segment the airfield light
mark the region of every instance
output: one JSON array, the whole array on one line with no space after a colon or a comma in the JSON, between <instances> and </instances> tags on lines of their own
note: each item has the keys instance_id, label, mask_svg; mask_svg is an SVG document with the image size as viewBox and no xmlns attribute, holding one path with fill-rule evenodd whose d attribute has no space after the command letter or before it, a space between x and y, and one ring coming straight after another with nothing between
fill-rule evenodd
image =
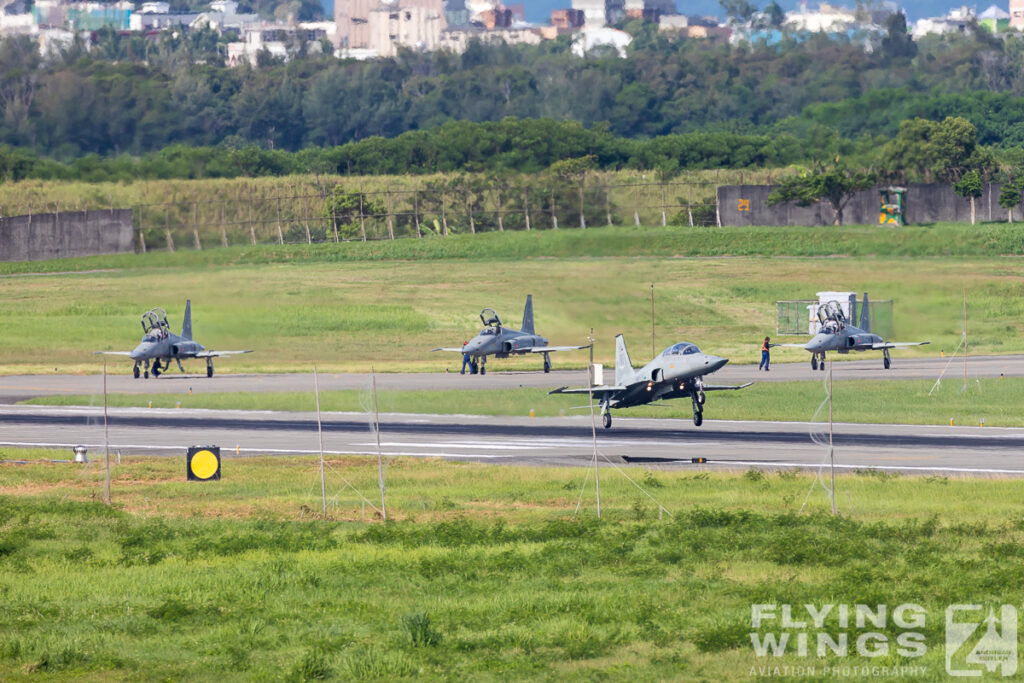
<instances>
[{"instance_id":1,"label":"airfield light","mask_svg":"<svg viewBox=\"0 0 1024 683\"><path fill-rule=\"evenodd\" d=\"M86 456L87 450L85 446L80 445L73 447L74 456L74 462L76 463L85 464L89 463Z\"/></svg>"}]
</instances>

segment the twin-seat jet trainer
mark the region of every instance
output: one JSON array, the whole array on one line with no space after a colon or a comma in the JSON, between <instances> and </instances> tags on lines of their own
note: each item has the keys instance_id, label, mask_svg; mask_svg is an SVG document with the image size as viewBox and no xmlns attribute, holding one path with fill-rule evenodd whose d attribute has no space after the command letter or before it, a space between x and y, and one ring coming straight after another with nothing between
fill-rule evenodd
<instances>
[{"instance_id":1,"label":"twin-seat jet trainer","mask_svg":"<svg viewBox=\"0 0 1024 683\"><path fill-rule=\"evenodd\" d=\"M98 351L97 354L129 356L134 362L133 374L136 379L142 374L148 379L150 375L150 362L152 362L152 374L155 379L169 367L172 359L177 362L179 369L184 372L180 359L202 358L206 360L208 378L214 375L213 358L248 353L252 350L234 351L220 351L206 350L204 346L192 339L192 328L190 303L188 299L185 310L182 331L180 336L170 332L166 311L161 308L155 308L143 314L141 321L144 332L141 342L131 351Z\"/></svg>"},{"instance_id":2,"label":"twin-seat jet trainer","mask_svg":"<svg viewBox=\"0 0 1024 683\"><path fill-rule=\"evenodd\" d=\"M865 292L860 315L859 327L850 324L838 302L831 301L820 307L817 314L820 324L819 332L806 344L773 344L772 346L795 348L803 348L811 353L811 370L825 369L826 352L833 351L843 354L853 351L882 350L883 356L883 367L888 370L891 365L890 349L928 344L931 342L887 342L878 335L870 332L870 321L868 296ZM855 296L851 304L856 305ZM851 312L852 318L856 312Z\"/></svg>"},{"instance_id":3,"label":"twin-seat jet trainer","mask_svg":"<svg viewBox=\"0 0 1024 683\"><path fill-rule=\"evenodd\" d=\"M510 356L542 352L544 361L543 370L547 374L551 369L550 352L584 349L588 346L548 346L548 340L535 333L533 315L532 295L527 295L521 331L504 326L493 308L485 308L480 314L480 318L485 327L461 348L445 347L432 349L432 351L444 351L468 354L471 359L471 374L486 374L486 362L489 355L502 359Z\"/></svg>"},{"instance_id":4,"label":"twin-seat jet trainer","mask_svg":"<svg viewBox=\"0 0 1024 683\"><path fill-rule=\"evenodd\" d=\"M622 334L616 336L615 385L604 385L587 388L559 388L549 393L556 394L591 394L599 401L604 428L610 428L612 422L610 410L614 408L627 408L662 400L691 397L694 425L701 426L703 419L703 406L706 399L705 392L710 391L743 389L753 384L733 385L709 385L704 383L703 378L725 366L729 360L717 356L705 354L693 343L681 342L669 347L645 366L637 370L632 367Z\"/></svg>"}]
</instances>

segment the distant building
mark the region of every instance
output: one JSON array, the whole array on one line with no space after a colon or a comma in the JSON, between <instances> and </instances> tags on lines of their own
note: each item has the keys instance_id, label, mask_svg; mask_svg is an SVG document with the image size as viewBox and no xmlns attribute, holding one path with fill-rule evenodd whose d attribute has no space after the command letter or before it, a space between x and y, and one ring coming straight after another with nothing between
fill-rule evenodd
<instances>
[{"instance_id":1,"label":"distant building","mask_svg":"<svg viewBox=\"0 0 1024 683\"><path fill-rule=\"evenodd\" d=\"M584 13L580 10L574 9L560 9L551 11L551 24L557 31L562 32L576 30L584 25L585 19Z\"/></svg>"},{"instance_id":2,"label":"distant building","mask_svg":"<svg viewBox=\"0 0 1024 683\"><path fill-rule=\"evenodd\" d=\"M442 47L442 33L448 27L441 0L415 0L416 4L405 4L383 5L369 12L370 39L368 46L377 56L395 56L402 47L419 50L433 51Z\"/></svg>"},{"instance_id":3,"label":"distant building","mask_svg":"<svg viewBox=\"0 0 1024 683\"><path fill-rule=\"evenodd\" d=\"M582 30L575 34L571 50L577 56L582 58L590 51L596 48L606 47L613 48L621 58L626 56L626 49L633 39L629 34L623 31L605 26L596 28L585 26Z\"/></svg>"},{"instance_id":4,"label":"distant building","mask_svg":"<svg viewBox=\"0 0 1024 683\"><path fill-rule=\"evenodd\" d=\"M1009 24L1010 28L1014 30L1024 30L1024 0L1009 0L1009 15L1010 13Z\"/></svg>"},{"instance_id":5,"label":"distant building","mask_svg":"<svg viewBox=\"0 0 1024 683\"><path fill-rule=\"evenodd\" d=\"M371 9L371 0L335 0L335 22L336 26L335 41L335 47L342 49L349 49L364 50L370 48L370 36L369 17Z\"/></svg>"},{"instance_id":6,"label":"distant building","mask_svg":"<svg viewBox=\"0 0 1024 683\"><path fill-rule=\"evenodd\" d=\"M923 18L915 22L911 34L915 40L929 34L940 34L957 32L964 33L969 25L974 19L973 9L963 6L952 10L944 17ZM1011 0L1011 25L1012 27L1012 13L1013 5ZM1024 9L1024 1L1021 8Z\"/></svg>"},{"instance_id":7,"label":"distant building","mask_svg":"<svg viewBox=\"0 0 1024 683\"><path fill-rule=\"evenodd\" d=\"M473 40L478 40L484 43L496 44L497 43L538 45L545 39L540 28L531 26L517 24L512 27L503 29L487 30L480 28L457 28L444 31L441 37L441 47L460 53L464 52L468 44Z\"/></svg>"},{"instance_id":8,"label":"distant building","mask_svg":"<svg viewBox=\"0 0 1024 683\"><path fill-rule=\"evenodd\" d=\"M710 17L679 15L664 15L659 18L658 26L660 31L666 31L677 33L686 38L717 38L728 40L732 34L732 28L720 24L716 18Z\"/></svg>"},{"instance_id":9,"label":"distant building","mask_svg":"<svg viewBox=\"0 0 1024 683\"><path fill-rule=\"evenodd\" d=\"M583 12L585 19L585 26L593 28L598 28L618 22L625 15L624 0L572 0L572 8Z\"/></svg>"},{"instance_id":10,"label":"distant building","mask_svg":"<svg viewBox=\"0 0 1024 683\"><path fill-rule=\"evenodd\" d=\"M1010 28L1010 21L1011 17L1010 13L995 5L992 5L978 16L978 23L993 33L1007 32Z\"/></svg>"}]
</instances>

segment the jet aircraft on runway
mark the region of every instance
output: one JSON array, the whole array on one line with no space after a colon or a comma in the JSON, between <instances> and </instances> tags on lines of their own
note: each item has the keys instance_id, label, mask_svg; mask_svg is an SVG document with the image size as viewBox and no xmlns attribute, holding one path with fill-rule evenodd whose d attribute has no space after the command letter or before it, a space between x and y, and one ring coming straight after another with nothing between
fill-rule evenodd
<instances>
[{"instance_id":1,"label":"jet aircraft on runway","mask_svg":"<svg viewBox=\"0 0 1024 683\"><path fill-rule=\"evenodd\" d=\"M252 350L234 351L220 351L206 350L204 346L193 340L190 305L189 299L185 309L182 332L180 336L170 332L166 311L161 308L154 308L144 314L141 321L144 332L143 338L133 351L98 351L97 354L129 356L134 362L133 373L136 379L142 374L149 379L151 360L153 378L157 377L168 368L172 359L176 361L180 370L184 372L180 359L202 358L206 360L208 378L214 375L213 357L250 353Z\"/></svg>"},{"instance_id":2,"label":"jet aircraft on runway","mask_svg":"<svg viewBox=\"0 0 1024 683\"><path fill-rule=\"evenodd\" d=\"M471 374L486 374L486 362L489 355L500 359L515 355L534 353L542 353L544 360L543 370L547 374L551 369L550 352L584 349L588 346L548 346L548 340L536 334L534 329L532 295L527 295L521 331L504 327L494 309L486 308L479 314L484 326L480 333L469 341L462 348L448 347L436 348L431 351L445 351L469 354L471 358Z\"/></svg>"},{"instance_id":3,"label":"jet aircraft on runway","mask_svg":"<svg viewBox=\"0 0 1024 683\"><path fill-rule=\"evenodd\" d=\"M888 370L891 365L890 349L928 344L931 342L887 342L878 335L870 332L870 321L868 296L865 292L860 315L859 328L848 321L840 305L833 300L818 308L818 316L820 324L819 332L806 344L771 344L774 346L805 349L811 353L811 366L813 370L825 369L826 352L831 351L844 354L854 351L881 350L883 355L883 367ZM851 297L853 300L852 304L856 304L855 297Z\"/></svg>"},{"instance_id":4,"label":"jet aircraft on runway","mask_svg":"<svg viewBox=\"0 0 1024 683\"><path fill-rule=\"evenodd\" d=\"M703 380L704 376L712 373L727 365L728 359L702 353L696 344L681 342L669 347L645 366L637 370L632 367L623 337L620 333L616 339L615 386L604 385L587 388L559 388L549 393L556 394L592 394L599 402L605 429L612 427L610 409L631 407L650 403L654 401L690 397L692 402L694 425L701 426L703 419L702 413L707 391L742 389L753 384L733 385L706 385Z\"/></svg>"}]
</instances>

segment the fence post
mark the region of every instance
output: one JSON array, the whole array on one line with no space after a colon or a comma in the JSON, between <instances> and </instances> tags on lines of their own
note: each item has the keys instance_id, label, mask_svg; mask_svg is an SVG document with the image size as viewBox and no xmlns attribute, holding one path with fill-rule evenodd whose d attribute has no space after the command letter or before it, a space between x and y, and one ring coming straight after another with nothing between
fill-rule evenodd
<instances>
[{"instance_id":1,"label":"fence post","mask_svg":"<svg viewBox=\"0 0 1024 683\"><path fill-rule=\"evenodd\" d=\"M580 211L580 225L581 229L586 229L586 224L584 206L584 184L585 180L581 179L581 183L579 189Z\"/></svg>"},{"instance_id":2,"label":"fence post","mask_svg":"<svg viewBox=\"0 0 1024 683\"><path fill-rule=\"evenodd\" d=\"M392 207L392 197L390 187L389 185L386 190L387 204L386 206L387 210L387 226L390 240L394 240L395 238L393 226Z\"/></svg>"},{"instance_id":3,"label":"fence post","mask_svg":"<svg viewBox=\"0 0 1024 683\"><path fill-rule=\"evenodd\" d=\"M639 207L638 189L638 185L636 183L634 186L634 222L635 226L640 226L640 219L638 211Z\"/></svg>"},{"instance_id":4,"label":"fence post","mask_svg":"<svg viewBox=\"0 0 1024 683\"><path fill-rule=\"evenodd\" d=\"M249 209L248 213L249 219L249 224L251 244L254 246L256 245L255 227L253 213L252 202L248 202Z\"/></svg>"},{"instance_id":5,"label":"fence post","mask_svg":"<svg viewBox=\"0 0 1024 683\"><path fill-rule=\"evenodd\" d=\"M304 195L302 196L303 210L303 222L307 239L307 244L311 244L311 234L309 226L309 217L308 196Z\"/></svg>"},{"instance_id":6,"label":"fence post","mask_svg":"<svg viewBox=\"0 0 1024 683\"><path fill-rule=\"evenodd\" d=\"M360 187L359 194L359 205L360 219L361 237L364 242L367 240L365 225L364 205L363 194Z\"/></svg>"},{"instance_id":7,"label":"fence post","mask_svg":"<svg viewBox=\"0 0 1024 683\"><path fill-rule=\"evenodd\" d=\"M413 209L414 221L416 230L417 238L422 239L422 235L420 222L418 210L418 189L414 190L413 197Z\"/></svg>"},{"instance_id":8,"label":"fence post","mask_svg":"<svg viewBox=\"0 0 1024 683\"><path fill-rule=\"evenodd\" d=\"M165 211L165 231L167 247L168 251L173 253L175 251L174 246L173 238L169 226L169 207Z\"/></svg>"},{"instance_id":9,"label":"fence post","mask_svg":"<svg viewBox=\"0 0 1024 683\"><path fill-rule=\"evenodd\" d=\"M441 198L442 199L441 206L441 214L443 230L444 237L448 237L449 235L448 225L446 219L446 193L442 191Z\"/></svg>"},{"instance_id":10,"label":"fence post","mask_svg":"<svg viewBox=\"0 0 1024 683\"><path fill-rule=\"evenodd\" d=\"M193 202L193 228L194 246L196 250L202 250L198 227L198 202Z\"/></svg>"},{"instance_id":11,"label":"fence post","mask_svg":"<svg viewBox=\"0 0 1024 683\"><path fill-rule=\"evenodd\" d=\"M229 245L227 236L226 231L226 227L224 221L224 204L222 201L219 205L219 209L220 219L219 221L221 230L221 241L223 247L228 247Z\"/></svg>"},{"instance_id":12,"label":"fence post","mask_svg":"<svg viewBox=\"0 0 1024 683\"><path fill-rule=\"evenodd\" d=\"M550 195L551 203L550 205L551 209L552 229L558 229L558 223L556 213L554 189L553 185L550 190Z\"/></svg>"},{"instance_id":13,"label":"fence post","mask_svg":"<svg viewBox=\"0 0 1024 683\"><path fill-rule=\"evenodd\" d=\"M501 193L501 187L499 186L496 192L497 212L497 220L500 233L504 231L503 224L502 198Z\"/></svg>"},{"instance_id":14,"label":"fence post","mask_svg":"<svg viewBox=\"0 0 1024 683\"><path fill-rule=\"evenodd\" d=\"M613 223L611 210L610 207L610 192L608 186L602 185L605 195L605 199L606 221L608 227L611 227Z\"/></svg>"},{"instance_id":15,"label":"fence post","mask_svg":"<svg viewBox=\"0 0 1024 683\"><path fill-rule=\"evenodd\" d=\"M531 230L529 209L528 198L528 191L524 189L523 195L525 224L525 228L528 232Z\"/></svg>"},{"instance_id":16,"label":"fence post","mask_svg":"<svg viewBox=\"0 0 1024 683\"><path fill-rule=\"evenodd\" d=\"M282 198L278 197L276 202L277 206L277 229L279 240L279 244L284 244L282 227L281 220L281 199Z\"/></svg>"},{"instance_id":17,"label":"fence post","mask_svg":"<svg viewBox=\"0 0 1024 683\"><path fill-rule=\"evenodd\" d=\"M660 184L661 196L661 226L666 228L667 222L666 212L665 189L665 184L663 179Z\"/></svg>"},{"instance_id":18,"label":"fence post","mask_svg":"<svg viewBox=\"0 0 1024 683\"><path fill-rule=\"evenodd\" d=\"M140 243L141 253L146 253L146 246L144 236L143 213L143 208L141 204L138 208L139 237ZM31 215L29 215L29 221L31 221Z\"/></svg>"}]
</instances>

